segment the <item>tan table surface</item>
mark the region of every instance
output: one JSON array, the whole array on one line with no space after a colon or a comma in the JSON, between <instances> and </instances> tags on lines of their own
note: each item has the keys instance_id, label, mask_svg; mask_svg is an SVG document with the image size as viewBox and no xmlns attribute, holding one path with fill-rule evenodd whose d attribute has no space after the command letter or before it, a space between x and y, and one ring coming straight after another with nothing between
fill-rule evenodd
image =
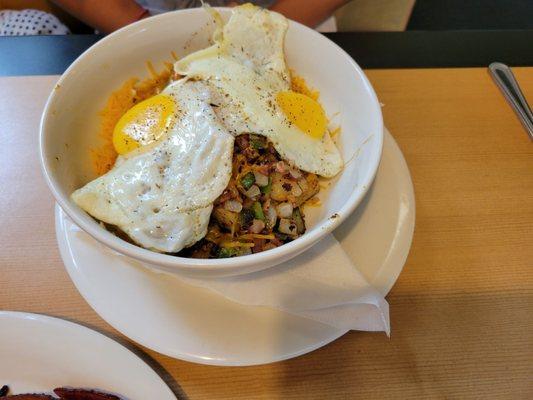
<instances>
[{"instance_id":1,"label":"tan table surface","mask_svg":"<svg viewBox=\"0 0 533 400\"><path fill-rule=\"evenodd\" d=\"M412 397L444 399L490 398L523 399L533 397L533 145L484 69L429 69L425 70L376 70L367 72L382 102L386 124L404 152L413 177L417 203L417 218L413 245L404 270L388 298L391 308L392 337L388 339L382 334L352 332L321 349L295 359L264 366L237 368L203 366L172 359L146 349L139 350L164 377L181 399L401 399ZM105 323L80 296L68 277L58 253L53 224L53 200L42 178L37 157L37 119L28 122L24 115L38 115L44 104L32 100L31 91L15 96L18 83L29 80L38 88L43 79L26 77L0 79L0 244L0 309L43 313L73 320L100 330L133 348L133 344ZM528 98L533 101L533 68L516 68L516 74Z\"/></svg>"}]
</instances>

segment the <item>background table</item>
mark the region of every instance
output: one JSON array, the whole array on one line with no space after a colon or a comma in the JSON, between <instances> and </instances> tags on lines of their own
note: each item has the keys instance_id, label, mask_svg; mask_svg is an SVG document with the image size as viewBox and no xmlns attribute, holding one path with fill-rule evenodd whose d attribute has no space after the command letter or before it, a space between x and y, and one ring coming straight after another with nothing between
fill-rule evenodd
<instances>
[{"instance_id":1,"label":"background table","mask_svg":"<svg viewBox=\"0 0 533 400\"><path fill-rule=\"evenodd\" d=\"M60 259L55 239L53 219L54 202L41 176L37 155L38 119L27 119L25 115L37 115L43 105L32 100L31 93L17 94L17 88L24 78L40 86L43 81L34 77L0 78L0 211L2 226L0 233L0 309L43 313L76 321L103 332L132 348L159 371L181 399L314 399L495 398L524 399L533 397L533 268L533 145L484 69L478 69L373 70L367 72L381 100L386 124L404 152L413 177L417 203L417 219L413 247L404 270L388 298L391 308L392 335L390 339L381 334L352 332L323 348L304 356L271 365L241 368L209 367L175 360L135 346L99 318L80 296L69 279ZM515 72L528 98L533 98L533 68L516 68Z\"/></svg>"}]
</instances>

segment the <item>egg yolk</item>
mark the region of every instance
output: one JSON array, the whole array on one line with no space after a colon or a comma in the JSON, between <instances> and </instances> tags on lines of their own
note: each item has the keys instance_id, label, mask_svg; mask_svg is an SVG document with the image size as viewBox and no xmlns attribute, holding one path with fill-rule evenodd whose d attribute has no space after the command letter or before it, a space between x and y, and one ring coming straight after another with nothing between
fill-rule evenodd
<instances>
[{"instance_id":1,"label":"egg yolk","mask_svg":"<svg viewBox=\"0 0 533 400\"><path fill-rule=\"evenodd\" d=\"M113 144L118 154L125 154L137 148L142 145L146 145L159 139L174 120L176 106L174 100L170 97L163 94L159 94L139 103L126 112L120 119L116 125L113 132Z\"/></svg>"},{"instance_id":2,"label":"egg yolk","mask_svg":"<svg viewBox=\"0 0 533 400\"><path fill-rule=\"evenodd\" d=\"M317 139L321 139L326 131L327 119L324 111L321 105L310 97L302 94L291 91L279 92L276 100L286 116L288 120L304 132L310 136Z\"/></svg>"}]
</instances>

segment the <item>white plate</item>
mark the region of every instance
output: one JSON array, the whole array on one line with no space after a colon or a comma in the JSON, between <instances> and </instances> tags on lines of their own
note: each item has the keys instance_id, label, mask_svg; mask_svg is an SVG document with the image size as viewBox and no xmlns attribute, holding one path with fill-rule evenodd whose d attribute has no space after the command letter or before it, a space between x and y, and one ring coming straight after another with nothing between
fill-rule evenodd
<instances>
[{"instance_id":1,"label":"white plate","mask_svg":"<svg viewBox=\"0 0 533 400\"><path fill-rule=\"evenodd\" d=\"M172 357L203 364L241 366L267 363L290 358L312 351L332 341L345 333L329 326L264 307L245 306L234 303L204 289L188 286L173 276L152 272L134 261L110 251L75 226L57 205L56 210L56 229L60 251L71 278L82 295L101 317L129 338L149 348ZM358 209L335 233L344 248L367 279L385 294L391 289L402 268L410 247L414 226L414 194L409 172L402 154L391 136L386 133L382 160L375 183Z\"/></svg>"},{"instance_id":2,"label":"white plate","mask_svg":"<svg viewBox=\"0 0 533 400\"><path fill-rule=\"evenodd\" d=\"M161 400L175 400L176 398L158 375L138 357L122 346L104 335L74 323L42 315L16 312L0 311L0 386L5 384L9 386L13 394L36 392L49 392L56 387L65 386L99 389L119 394L130 400L156 399Z\"/></svg>"}]
</instances>

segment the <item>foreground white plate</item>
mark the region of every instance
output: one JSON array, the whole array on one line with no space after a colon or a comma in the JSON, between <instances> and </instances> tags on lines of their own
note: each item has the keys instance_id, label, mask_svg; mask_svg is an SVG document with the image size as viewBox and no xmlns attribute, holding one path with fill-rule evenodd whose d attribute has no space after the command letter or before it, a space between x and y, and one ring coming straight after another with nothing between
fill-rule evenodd
<instances>
[{"instance_id":1,"label":"foreground white plate","mask_svg":"<svg viewBox=\"0 0 533 400\"><path fill-rule=\"evenodd\" d=\"M175 400L176 398L158 375L138 357L121 345L101 334L82 326L59 319L42 315L14 312L0 311L0 386L6 384L11 388L13 394L36 392L50 392L54 387L65 386L99 389L120 394L129 400L144 400L148 399Z\"/></svg>"},{"instance_id":2,"label":"foreground white plate","mask_svg":"<svg viewBox=\"0 0 533 400\"><path fill-rule=\"evenodd\" d=\"M199 363L219 365L250 365L267 363L290 358L312 351L336 339L346 332L316 322L263 307L244 306L234 303L206 290L189 286L172 276L152 272L131 260L112 252L78 229L57 206L56 211L56 228L60 251L69 273L81 294L102 318L131 339L149 348L172 357ZM401 152L390 135L386 134L382 160L375 183L358 209L335 233L345 250L368 280L384 294L388 293L401 271L410 247L414 225L414 196L410 175Z\"/></svg>"}]
</instances>

